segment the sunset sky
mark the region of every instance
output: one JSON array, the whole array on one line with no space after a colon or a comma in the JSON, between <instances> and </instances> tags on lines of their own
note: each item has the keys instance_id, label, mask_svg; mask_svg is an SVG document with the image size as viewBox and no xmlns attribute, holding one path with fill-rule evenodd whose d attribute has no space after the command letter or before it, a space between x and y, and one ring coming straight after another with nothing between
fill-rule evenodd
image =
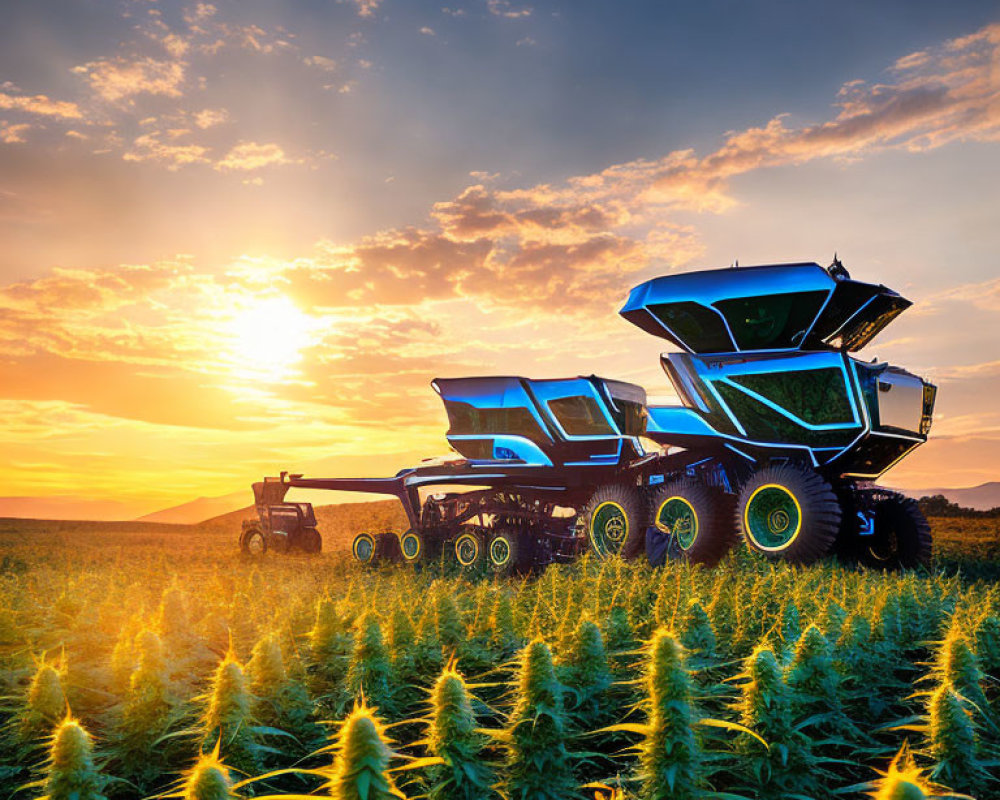
<instances>
[{"instance_id":1,"label":"sunset sky","mask_svg":"<svg viewBox=\"0 0 1000 800\"><path fill-rule=\"evenodd\" d=\"M592 372L644 384L654 401L671 397L656 356L668 346L617 316L630 287L651 276L700 267L841 258L856 278L890 285L916 303L864 352L936 380L941 389L932 440L887 475L886 483L910 487L973 485L1000 477L1000 17L996 2L564 2L370 0L206 3L20 0L5 5L0 48L0 497L54 497L80 515L128 518L200 496L225 495L281 468L327 476L384 475L446 450L444 413L428 384L433 377L496 372L555 377Z\"/></svg>"}]
</instances>

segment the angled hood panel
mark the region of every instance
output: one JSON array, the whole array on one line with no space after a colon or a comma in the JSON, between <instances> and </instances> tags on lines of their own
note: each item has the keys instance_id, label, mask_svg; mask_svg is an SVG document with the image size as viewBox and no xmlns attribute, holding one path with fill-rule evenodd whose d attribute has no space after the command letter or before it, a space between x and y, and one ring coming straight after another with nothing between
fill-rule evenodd
<instances>
[{"instance_id":1,"label":"angled hood panel","mask_svg":"<svg viewBox=\"0 0 1000 800\"><path fill-rule=\"evenodd\" d=\"M624 318L646 331L693 353L754 352L774 350L825 349L856 351L865 345L911 303L886 287L847 279L835 279L827 270L812 262L697 271L657 277L635 287L620 312Z\"/></svg>"}]
</instances>

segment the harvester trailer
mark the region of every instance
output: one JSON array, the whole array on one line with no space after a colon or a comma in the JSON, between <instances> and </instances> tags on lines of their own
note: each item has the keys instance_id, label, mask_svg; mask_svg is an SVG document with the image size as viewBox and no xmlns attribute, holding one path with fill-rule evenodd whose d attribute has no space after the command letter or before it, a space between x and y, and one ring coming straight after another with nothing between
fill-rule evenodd
<instances>
[{"instance_id":1,"label":"harvester trailer","mask_svg":"<svg viewBox=\"0 0 1000 800\"><path fill-rule=\"evenodd\" d=\"M928 437L937 388L902 368L852 357L912 303L885 286L855 281L836 258L829 268L803 263L706 270L658 277L634 287L620 313L626 320L680 348L660 358L681 405L649 405L643 387L595 376L541 380L512 376L437 378L430 383L446 407L453 456L427 460L390 478L315 478L286 473L253 485L258 519L244 523L240 545L248 553L292 549L316 553L322 544L310 504L284 502L289 487L386 494L399 498L409 524L405 533L359 533L351 551L361 563L453 559L462 570L513 573L575 559L588 549L600 558L646 556L654 566L672 558L713 565L740 541L766 558L804 564L831 554L875 568L900 569L930 563L930 530L914 500L871 483Z\"/></svg>"}]
</instances>

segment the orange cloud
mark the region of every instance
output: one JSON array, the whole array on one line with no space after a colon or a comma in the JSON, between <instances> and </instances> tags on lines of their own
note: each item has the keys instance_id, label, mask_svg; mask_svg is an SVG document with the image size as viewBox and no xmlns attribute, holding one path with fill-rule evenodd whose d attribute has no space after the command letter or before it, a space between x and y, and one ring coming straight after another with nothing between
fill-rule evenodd
<instances>
[{"instance_id":1,"label":"orange cloud","mask_svg":"<svg viewBox=\"0 0 1000 800\"><path fill-rule=\"evenodd\" d=\"M651 198L667 201L681 197L688 185L717 191L726 179L755 169L803 162L823 158L852 158L877 149L892 148L919 150L939 147L956 140L995 140L1000 138L1000 24L990 25L971 36L953 40L938 48L905 57L896 62L895 71L901 75L898 83L869 85L856 80L842 87L838 100L839 112L831 121L797 128L786 127L784 116L775 117L765 125L729 135L725 144L713 154L667 170L654 181Z\"/></svg>"},{"instance_id":2,"label":"orange cloud","mask_svg":"<svg viewBox=\"0 0 1000 800\"><path fill-rule=\"evenodd\" d=\"M24 143L26 140L24 136L28 130L30 130L32 126L26 123L14 124L0 121L0 141L6 144Z\"/></svg>"},{"instance_id":3,"label":"orange cloud","mask_svg":"<svg viewBox=\"0 0 1000 800\"><path fill-rule=\"evenodd\" d=\"M145 298L150 292L169 286L185 271L185 265L175 262L165 262L152 266L124 265L115 269L91 270L72 270L56 268L51 276L28 282L12 284L0 288L0 307L37 312L60 311L113 310Z\"/></svg>"},{"instance_id":4,"label":"orange cloud","mask_svg":"<svg viewBox=\"0 0 1000 800\"><path fill-rule=\"evenodd\" d=\"M228 153L214 165L216 169L222 171L251 171L274 165L301 164L303 159L290 158L279 145L272 143L258 143L250 141L239 143L230 149Z\"/></svg>"},{"instance_id":5,"label":"orange cloud","mask_svg":"<svg viewBox=\"0 0 1000 800\"><path fill-rule=\"evenodd\" d=\"M44 116L56 117L66 119L81 119L83 115L78 105L72 102L53 100L42 94L31 96L17 96L0 91L0 110L11 110Z\"/></svg>"},{"instance_id":6,"label":"orange cloud","mask_svg":"<svg viewBox=\"0 0 1000 800\"><path fill-rule=\"evenodd\" d=\"M165 164L168 170L175 171L183 166L200 163L208 163L209 148L195 144L169 144L161 141L157 131L137 137L133 142L132 148L124 153L122 157L125 161L150 161Z\"/></svg>"},{"instance_id":7,"label":"orange cloud","mask_svg":"<svg viewBox=\"0 0 1000 800\"><path fill-rule=\"evenodd\" d=\"M72 68L74 72L85 76L93 90L103 99L109 102L130 101L135 95L144 94L160 95L177 98L182 95L181 86L184 80L185 63L177 60L167 61L146 57L131 60L120 56L96 61Z\"/></svg>"}]
</instances>

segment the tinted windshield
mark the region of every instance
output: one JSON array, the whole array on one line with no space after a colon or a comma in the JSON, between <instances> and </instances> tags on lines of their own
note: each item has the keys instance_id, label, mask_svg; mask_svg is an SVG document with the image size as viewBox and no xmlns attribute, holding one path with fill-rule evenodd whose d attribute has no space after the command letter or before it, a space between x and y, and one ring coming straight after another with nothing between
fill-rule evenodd
<instances>
[{"instance_id":1,"label":"tinted windshield","mask_svg":"<svg viewBox=\"0 0 1000 800\"><path fill-rule=\"evenodd\" d=\"M799 346L828 295L828 291L813 291L737 298L717 301L714 305L726 318L740 350L785 349Z\"/></svg>"},{"instance_id":2,"label":"tinted windshield","mask_svg":"<svg viewBox=\"0 0 1000 800\"><path fill-rule=\"evenodd\" d=\"M731 351L734 347L722 317L714 311L697 303L686 301L682 302L652 305L648 310L685 346L692 351L702 353Z\"/></svg>"},{"instance_id":3,"label":"tinted windshield","mask_svg":"<svg viewBox=\"0 0 1000 800\"><path fill-rule=\"evenodd\" d=\"M521 407L499 408L477 408L467 403L451 401L446 401L446 407L450 423L449 435L499 434L520 435L537 442L547 438L528 409Z\"/></svg>"},{"instance_id":4,"label":"tinted windshield","mask_svg":"<svg viewBox=\"0 0 1000 800\"><path fill-rule=\"evenodd\" d=\"M549 400L548 406L565 432L571 436L604 435L614 435L615 432L593 397L579 395Z\"/></svg>"}]
</instances>

